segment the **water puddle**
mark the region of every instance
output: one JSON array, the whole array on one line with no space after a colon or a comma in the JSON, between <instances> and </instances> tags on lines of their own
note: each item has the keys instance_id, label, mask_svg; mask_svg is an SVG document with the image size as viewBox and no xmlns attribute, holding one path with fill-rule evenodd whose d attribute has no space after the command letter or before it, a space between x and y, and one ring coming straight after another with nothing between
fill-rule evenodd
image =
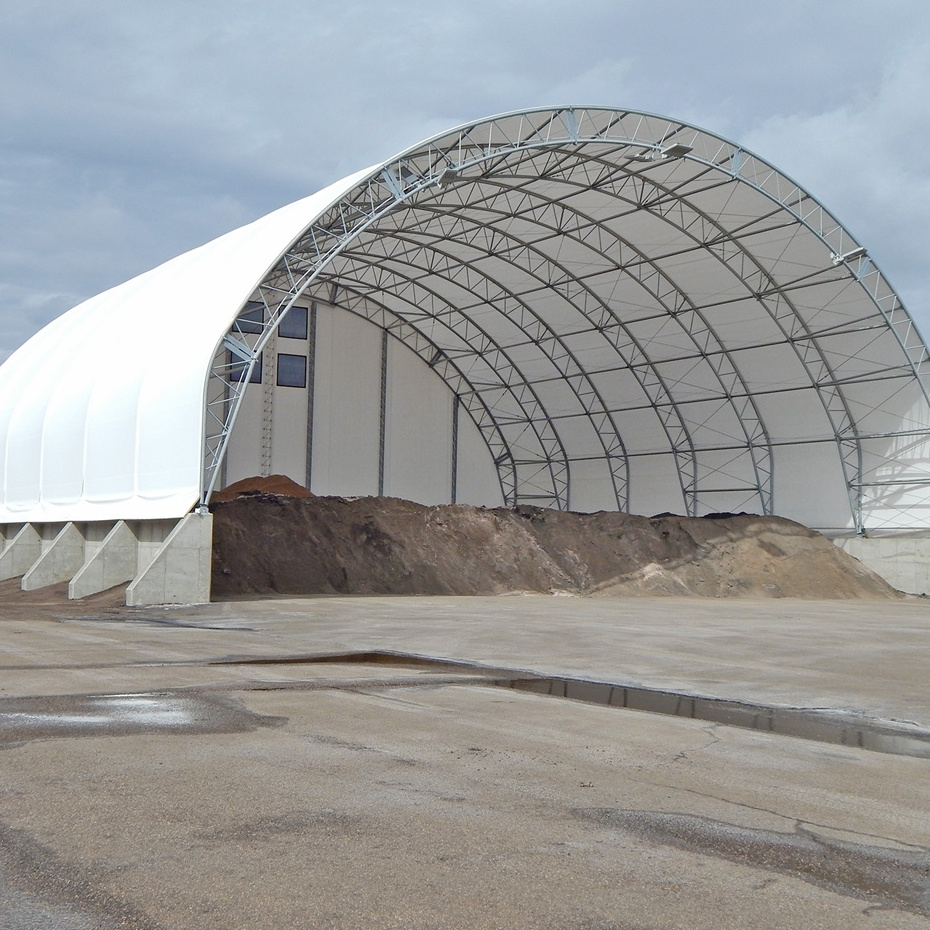
<instances>
[{"instance_id":1,"label":"water puddle","mask_svg":"<svg viewBox=\"0 0 930 930\"><path fill-rule=\"evenodd\" d=\"M227 658L216 664L255 665L332 664L339 665L390 666L440 672L460 671L486 680L489 685L525 692L633 710L687 718L884 753L930 759L930 730L879 720L848 712L819 709L784 707L695 696L683 693L575 678L539 676L516 670L389 651L373 651L260 658ZM398 687L413 687L450 682L425 678L413 680L406 679L395 682ZM372 688L378 683L358 682ZM315 683L314 687L326 687L325 683Z\"/></svg>"},{"instance_id":2,"label":"water puddle","mask_svg":"<svg viewBox=\"0 0 930 930\"><path fill-rule=\"evenodd\" d=\"M904 849L870 846L828 838L800 825L791 833L749 828L697 816L652 811L594 808L585 808L574 811L576 816L603 826L616 828L675 848L712 855L734 862L788 875L840 894L867 900L875 906L893 907L930 916L930 855L925 848Z\"/></svg>"},{"instance_id":3,"label":"water puddle","mask_svg":"<svg viewBox=\"0 0 930 930\"><path fill-rule=\"evenodd\" d=\"M541 676L524 671L383 650L361 652L267 657L229 657L209 664L216 666L352 665L417 670L418 676L386 675L382 678L327 678L266 682L241 681L222 686L211 685L209 692L181 691L137 694L0 699L0 746L38 738L156 732L193 733L240 732L282 722L277 718L257 715L215 696L217 690L337 690L428 687L442 685L482 685L625 709L681 717L879 752L930 759L930 730L848 712L822 709L784 707L704 697L677 692L562 676Z\"/></svg>"},{"instance_id":4,"label":"water puddle","mask_svg":"<svg viewBox=\"0 0 930 930\"><path fill-rule=\"evenodd\" d=\"M570 678L527 677L494 681L496 685L510 689L586 702L693 719L828 743L855 747L871 751L930 759L930 731L898 725L839 711L779 707L692 696L676 692L641 688Z\"/></svg>"},{"instance_id":5,"label":"water puddle","mask_svg":"<svg viewBox=\"0 0 930 930\"><path fill-rule=\"evenodd\" d=\"M130 735L158 732L195 734L245 732L263 725L276 725L281 719L254 714L225 700L199 694L145 693L89 696L32 697L0 700L0 745L57 737Z\"/></svg>"}]
</instances>

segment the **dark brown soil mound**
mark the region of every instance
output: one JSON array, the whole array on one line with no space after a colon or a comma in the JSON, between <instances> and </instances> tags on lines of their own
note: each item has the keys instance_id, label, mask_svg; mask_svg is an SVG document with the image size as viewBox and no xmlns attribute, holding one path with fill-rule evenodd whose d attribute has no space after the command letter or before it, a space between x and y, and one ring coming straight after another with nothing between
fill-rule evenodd
<instances>
[{"instance_id":1,"label":"dark brown soil mound","mask_svg":"<svg viewBox=\"0 0 930 930\"><path fill-rule=\"evenodd\" d=\"M263 494L275 494L301 498L309 498L314 496L311 492L288 477L283 475L273 475L265 477L251 477L240 480L213 494L212 499L213 503L224 502L234 500L242 496L253 496Z\"/></svg>"},{"instance_id":2,"label":"dark brown soil mound","mask_svg":"<svg viewBox=\"0 0 930 930\"><path fill-rule=\"evenodd\" d=\"M465 505L427 506L392 498L338 498L272 493L247 485L245 495L215 503L213 596L262 593L297 594L377 594L488 595L515 592L534 592L613 595L671 595L844 598L883 598L900 596L889 585L817 533L786 519L741 514L698 518L664 516L649 518L609 512L589 514L567 513L528 507L485 509Z\"/></svg>"}]
</instances>

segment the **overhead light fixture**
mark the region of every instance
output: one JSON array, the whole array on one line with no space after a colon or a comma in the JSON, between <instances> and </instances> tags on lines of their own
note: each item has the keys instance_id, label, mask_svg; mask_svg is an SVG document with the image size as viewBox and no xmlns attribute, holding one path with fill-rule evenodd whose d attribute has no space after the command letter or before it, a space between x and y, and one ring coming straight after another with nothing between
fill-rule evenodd
<instances>
[{"instance_id":1,"label":"overhead light fixture","mask_svg":"<svg viewBox=\"0 0 930 930\"><path fill-rule=\"evenodd\" d=\"M867 252L866 248L860 246L846 253L840 254L832 252L831 257L833 265L837 266L841 264L851 262L866 256Z\"/></svg>"},{"instance_id":2,"label":"overhead light fixture","mask_svg":"<svg viewBox=\"0 0 930 930\"><path fill-rule=\"evenodd\" d=\"M447 167L442 170L437 179L437 183L440 188L445 189L449 187L457 180L459 173L458 169L451 167Z\"/></svg>"},{"instance_id":3,"label":"overhead light fixture","mask_svg":"<svg viewBox=\"0 0 930 930\"><path fill-rule=\"evenodd\" d=\"M662 158L679 158L684 156L693 151L693 146L682 143L674 143L660 150L660 154Z\"/></svg>"}]
</instances>

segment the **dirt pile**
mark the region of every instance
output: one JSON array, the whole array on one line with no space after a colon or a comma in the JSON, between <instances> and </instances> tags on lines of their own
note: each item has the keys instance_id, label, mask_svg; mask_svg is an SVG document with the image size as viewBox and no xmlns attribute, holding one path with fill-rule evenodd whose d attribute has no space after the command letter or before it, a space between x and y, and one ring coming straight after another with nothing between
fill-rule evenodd
<instances>
[{"instance_id":1,"label":"dirt pile","mask_svg":"<svg viewBox=\"0 0 930 930\"><path fill-rule=\"evenodd\" d=\"M235 500L243 496L266 494L275 494L306 499L314 496L311 492L288 477L283 475L272 475L265 477L252 477L240 480L213 494L212 499L213 503Z\"/></svg>"},{"instance_id":2,"label":"dirt pile","mask_svg":"<svg viewBox=\"0 0 930 930\"><path fill-rule=\"evenodd\" d=\"M287 487L272 479L250 479L214 504L213 596L264 593L293 594L378 594L489 595L516 592L567 593L589 595L669 595L848 598L886 598L900 596L889 585L817 533L784 518L742 515L690 518L669 515L650 518L610 512L566 513L531 507L487 509L466 505L426 506L398 499L316 497L294 484L300 494L267 490Z\"/></svg>"}]
</instances>

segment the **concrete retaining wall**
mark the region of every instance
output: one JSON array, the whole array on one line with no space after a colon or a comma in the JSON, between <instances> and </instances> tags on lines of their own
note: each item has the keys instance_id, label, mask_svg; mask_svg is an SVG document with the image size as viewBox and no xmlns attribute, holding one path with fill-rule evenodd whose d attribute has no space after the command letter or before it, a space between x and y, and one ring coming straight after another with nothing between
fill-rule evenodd
<instances>
[{"instance_id":1,"label":"concrete retaining wall","mask_svg":"<svg viewBox=\"0 0 930 930\"><path fill-rule=\"evenodd\" d=\"M930 537L924 536L895 535L875 538L858 537L836 538L832 542L901 591L912 594L930 594Z\"/></svg>"},{"instance_id":2,"label":"concrete retaining wall","mask_svg":"<svg viewBox=\"0 0 930 930\"><path fill-rule=\"evenodd\" d=\"M22 590L31 590L67 581L69 598L81 598L129 581L125 603L130 606L175 603L209 603L212 560L212 514L191 513L179 520L130 521L54 524L28 524L6 527L0 535L0 580L22 576Z\"/></svg>"}]
</instances>

